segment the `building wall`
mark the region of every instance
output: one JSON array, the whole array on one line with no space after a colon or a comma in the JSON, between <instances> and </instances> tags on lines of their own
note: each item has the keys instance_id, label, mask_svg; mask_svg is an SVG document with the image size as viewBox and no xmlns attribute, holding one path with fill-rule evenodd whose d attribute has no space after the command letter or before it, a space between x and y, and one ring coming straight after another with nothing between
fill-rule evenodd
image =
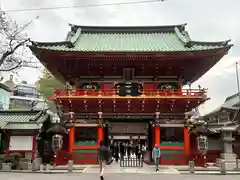
<instances>
[{"instance_id":1,"label":"building wall","mask_svg":"<svg viewBox=\"0 0 240 180\"><path fill-rule=\"evenodd\" d=\"M45 104L44 100L35 98L24 97L18 96L11 96L10 99L10 108L13 109L31 109L32 107L33 100L34 101L36 101L36 103L34 107L34 108L38 109L42 109L46 108L46 102Z\"/></svg>"},{"instance_id":2,"label":"building wall","mask_svg":"<svg viewBox=\"0 0 240 180\"><path fill-rule=\"evenodd\" d=\"M208 139L208 150L218 150L222 151L223 149L223 142L220 140L218 140Z\"/></svg>"},{"instance_id":3,"label":"building wall","mask_svg":"<svg viewBox=\"0 0 240 180\"><path fill-rule=\"evenodd\" d=\"M39 98L39 94L35 85L25 84L17 84L19 85L15 86L14 91L14 96L30 97L33 98Z\"/></svg>"},{"instance_id":4,"label":"building wall","mask_svg":"<svg viewBox=\"0 0 240 180\"><path fill-rule=\"evenodd\" d=\"M10 92L3 89L0 89L0 109L3 108L1 109L5 110L9 109L10 97Z\"/></svg>"},{"instance_id":5,"label":"building wall","mask_svg":"<svg viewBox=\"0 0 240 180\"><path fill-rule=\"evenodd\" d=\"M39 109L41 109L46 108L46 104L42 98L41 100L39 94L35 85L25 84L19 84L15 86L14 91L14 95L10 97L10 108L13 109L29 109L33 108L33 101L34 103L34 108Z\"/></svg>"}]
</instances>

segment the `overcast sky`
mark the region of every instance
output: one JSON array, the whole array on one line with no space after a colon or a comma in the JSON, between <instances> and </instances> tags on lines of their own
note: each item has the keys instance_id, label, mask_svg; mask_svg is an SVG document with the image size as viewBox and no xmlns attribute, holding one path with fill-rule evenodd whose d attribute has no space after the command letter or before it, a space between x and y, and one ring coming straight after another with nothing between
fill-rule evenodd
<instances>
[{"instance_id":1,"label":"overcast sky","mask_svg":"<svg viewBox=\"0 0 240 180\"><path fill-rule=\"evenodd\" d=\"M201 109L202 114L208 112L221 105L226 97L237 92L235 66L235 62L240 60L240 25L239 21L240 13L239 9L240 5L240 0L168 0L164 3L159 2L140 4L132 4L117 6L94 7L88 8L64 9L43 11L9 12L10 16L19 23L26 23L38 16L41 16L27 30L28 35L34 40L39 41L62 41L66 36L67 31L69 30L68 23L87 25L128 25L132 26L137 25L164 25L188 23L187 28L190 35L193 40L210 41L218 41L231 39L234 46L226 56L222 60L200 79L194 83L195 87L198 85L208 89L208 95L212 98ZM1 6L3 10L33 8L84 5L114 3L122 2L139 1L137 0L1 0ZM23 71L20 74L22 79L30 82L34 82L39 74L36 70L31 70L31 78L28 73Z\"/></svg>"}]
</instances>

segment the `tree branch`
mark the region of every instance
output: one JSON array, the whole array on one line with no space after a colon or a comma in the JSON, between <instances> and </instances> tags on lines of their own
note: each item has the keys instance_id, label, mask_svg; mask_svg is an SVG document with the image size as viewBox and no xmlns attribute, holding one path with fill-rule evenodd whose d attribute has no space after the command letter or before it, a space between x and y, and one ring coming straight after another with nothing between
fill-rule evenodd
<instances>
[{"instance_id":1,"label":"tree branch","mask_svg":"<svg viewBox=\"0 0 240 180\"><path fill-rule=\"evenodd\" d=\"M13 67L12 67L8 69L0 69L0 72L4 72L11 71L20 67L22 63L22 61L19 61L21 62L17 62L19 63Z\"/></svg>"},{"instance_id":2,"label":"tree branch","mask_svg":"<svg viewBox=\"0 0 240 180\"><path fill-rule=\"evenodd\" d=\"M14 53L19 47L23 45L28 41L31 39L29 38L25 40L20 42L13 48L10 49L12 50L4 52L1 58L0 59L0 68L1 66L4 62L6 58Z\"/></svg>"},{"instance_id":3,"label":"tree branch","mask_svg":"<svg viewBox=\"0 0 240 180\"><path fill-rule=\"evenodd\" d=\"M0 72L3 71L12 71L18 68L27 66L30 67L31 62L29 62L29 59L25 59L25 54L19 54L19 50L20 52L22 49L22 53L26 53L26 57L27 56L28 50L25 46L25 44L31 39L26 39L23 31L37 19L39 18L39 16L25 24L20 26L14 21L12 21L8 14L3 11L0 6L0 33L1 37L0 42L0 69L1 67Z\"/></svg>"}]
</instances>

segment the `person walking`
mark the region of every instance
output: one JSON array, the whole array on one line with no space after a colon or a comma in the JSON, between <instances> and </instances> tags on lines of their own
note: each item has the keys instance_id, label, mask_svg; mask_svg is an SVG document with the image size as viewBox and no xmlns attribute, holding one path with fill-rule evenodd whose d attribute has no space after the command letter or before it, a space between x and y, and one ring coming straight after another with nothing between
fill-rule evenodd
<instances>
[{"instance_id":1,"label":"person walking","mask_svg":"<svg viewBox=\"0 0 240 180\"><path fill-rule=\"evenodd\" d=\"M104 142L102 141L100 141L100 147L98 149L98 160L100 167L100 179L103 180L104 178L103 176L104 172L104 168L108 161L110 152L109 151L107 147L105 145L104 147Z\"/></svg>"},{"instance_id":2,"label":"person walking","mask_svg":"<svg viewBox=\"0 0 240 180\"><path fill-rule=\"evenodd\" d=\"M115 162L118 163L119 157L119 144L117 141L114 146L114 152Z\"/></svg>"},{"instance_id":3,"label":"person walking","mask_svg":"<svg viewBox=\"0 0 240 180\"><path fill-rule=\"evenodd\" d=\"M132 151L132 147L130 143L127 143L126 149L127 153L127 157L130 158L131 156Z\"/></svg>"},{"instance_id":4,"label":"person walking","mask_svg":"<svg viewBox=\"0 0 240 180\"><path fill-rule=\"evenodd\" d=\"M135 154L137 159L140 159L141 157L141 148L140 144L138 144L136 145Z\"/></svg>"},{"instance_id":5,"label":"person walking","mask_svg":"<svg viewBox=\"0 0 240 180\"><path fill-rule=\"evenodd\" d=\"M123 142L121 142L120 145L120 159L123 160L125 152L125 148Z\"/></svg>"},{"instance_id":6,"label":"person walking","mask_svg":"<svg viewBox=\"0 0 240 180\"><path fill-rule=\"evenodd\" d=\"M159 162L161 153L159 148L157 144L156 144L152 151L152 158L154 162L155 166L156 172L159 171Z\"/></svg>"},{"instance_id":7,"label":"person walking","mask_svg":"<svg viewBox=\"0 0 240 180\"><path fill-rule=\"evenodd\" d=\"M110 143L110 151L112 156L112 160L114 157L114 146L115 144L112 140Z\"/></svg>"}]
</instances>

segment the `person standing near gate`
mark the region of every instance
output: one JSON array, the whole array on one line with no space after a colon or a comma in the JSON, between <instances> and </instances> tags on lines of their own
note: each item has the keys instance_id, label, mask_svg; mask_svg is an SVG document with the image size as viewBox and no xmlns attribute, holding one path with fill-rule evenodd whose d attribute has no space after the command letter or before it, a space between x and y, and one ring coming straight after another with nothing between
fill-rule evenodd
<instances>
[{"instance_id":1,"label":"person standing near gate","mask_svg":"<svg viewBox=\"0 0 240 180\"><path fill-rule=\"evenodd\" d=\"M140 144L136 144L135 153L137 159L140 159L141 155L141 149Z\"/></svg>"},{"instance_id":2,"label":"person standing near gate","mask_svg":"<svg viewBox=\"0 0 240 180\"><path fill-rule=\"evenodd\" d=\"M114 147L114 152L115 162L118 163L119 157L119 143L117 142L115 142Z\"/></svg>"},{"instance_id":3,"label":"person standing near gate","mask_svg":"<svg viewBox=\"0 0 240 180\"><path fill-rule=\"evenodd\" d=\"M131 156L132 147L130 143L127 143L126 148L127 153L127 157L130 158Z\"/></svg>"},{"instance_id":4,"label":"person standing near gate","mask_svg":"<svg viewBox=\"0 0 240 180\"><path fill-rule=\"evenodd\" d=\"M125 152L125 148L123 143L121 141L120 146L120 156L121 160L123 160Z\"/></svg>"},{"instance_id":5,"label":"person standing near gate","mask_svg":"<svg viewBox=\"0 0 240 180\"><path fill-rule=\"evenodd\" d=\"M110 147L110 151L112 156L112 160L114 157L114 149L115 143L112 141L111 140Z\"/></svg>"},{"instance_id":6,"label":"person standing near gate","mask_svg":"<svg viewBox=\"0 0 240 180\"><path fill-rule=\"evenodd\" d=\"M104 142L102 141L100 141L100 147L98 149L98 160L100 167L100 178L101 180L105 179L103 177L105 164L107 164L109 157L110 152L109 152L107 147L105 145L104 147Z\"/></svg>"},{"instance_id":7,"label":"person standing near gate","mask_svg":"<svg viewBox=\"0 0 240 180\"><path fill-rule=\"evenodd\" d=\"M152 158L154 162L155 166L156 172L159 171L159 162L161 153L159 148L157 144L156 144L152 151Z\"/></svg>"}]
</instances>

